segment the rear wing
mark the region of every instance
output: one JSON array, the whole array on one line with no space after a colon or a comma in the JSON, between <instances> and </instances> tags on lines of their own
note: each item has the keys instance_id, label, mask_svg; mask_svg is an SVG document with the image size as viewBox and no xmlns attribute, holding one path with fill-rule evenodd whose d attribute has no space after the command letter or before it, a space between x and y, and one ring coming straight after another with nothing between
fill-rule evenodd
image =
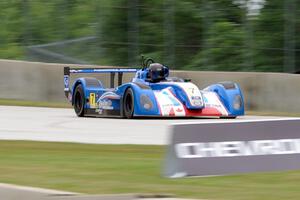
<instances>
[{"instance_id":1,"label":"rear wing","mask_svg":"<svg viewBox=\"0 0 300 200\"><path fill-rule=\"evenodd\" d=\"M138 71L138 69L132 68L76 68L64 67L64 90L66 97L69 97L70 91L70 76L71 74L86 73L103 73L110 73L110 87L113 88L114 88L114 84L115 76L116 72L118 75L118 86L122 84L123 73L134 73Z\"/></svg>"}]
</instances>

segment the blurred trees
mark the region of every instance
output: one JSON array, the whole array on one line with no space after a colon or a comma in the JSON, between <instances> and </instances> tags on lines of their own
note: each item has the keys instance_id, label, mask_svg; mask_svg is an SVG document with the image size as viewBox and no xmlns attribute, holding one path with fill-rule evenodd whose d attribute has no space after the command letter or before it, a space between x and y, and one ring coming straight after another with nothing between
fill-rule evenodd
<instances>
[{"instance_id":1,"label":"blurred trees","mask_svg":"<svg viewBox=\"0 0 300 200\"><path fill-rule=\"evenodd\" d=\"M209 1L201 0L113 0L55 0L51 1L35 0L10 1L4 0L0 2L0 58L21 59L26 59L26 46L43 44L88 36L97 36L97 41L82 43L74 47L70 46L60 47L59 52L80 59L87 60L94 64L109 65L138 65L140 53L178 69L237 71L285 71L289 72L299 70L300 64L300 6L297 0L261 0L264 4L262 9L254 15L249 12L251 0L213 0Z\"/></svg>"},{"instance_id":2,"label":"blurred trees","mask_svg":"<svg viewBox=\"0 0 300 200\"><path fill-rule=\"evenodd\" d=\"M1 8L0 15L0 54L1 58L8 58L12 59L17 58L21 58L23 54L23 49L19 46L23 44L22 38L22 33L25 33L22 29L22 22L23 24L22 14L21 9L22 11L22 4L17 2L12 2L0 1L0 10Z\"/></svg>"}]
</instances>

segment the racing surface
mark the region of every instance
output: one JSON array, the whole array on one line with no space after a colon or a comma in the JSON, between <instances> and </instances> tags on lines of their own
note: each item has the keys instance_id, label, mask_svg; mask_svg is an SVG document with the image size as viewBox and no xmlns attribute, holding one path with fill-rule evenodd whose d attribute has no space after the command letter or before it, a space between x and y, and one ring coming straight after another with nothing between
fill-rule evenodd
<instances>
[{"instance_id":1,"label":"racing surface","mask_svg":"<svg viewBox=\"0 0 300 200\"><path fill-rule=\"evenodd\" d=\"M258 120L279 119L283 117L244 116L237 119L209 119L205 118L189 119L132 119L106 118L78 118L72 109L51 108L29 107L5 106L0 106L0 139L5 140L22 140L45 141L68 142L84 143L107 144L147 144L160 145L167 144L169 128L171 124L178 123L199 123L233 121Z\"/></svg>"}]
</instances>

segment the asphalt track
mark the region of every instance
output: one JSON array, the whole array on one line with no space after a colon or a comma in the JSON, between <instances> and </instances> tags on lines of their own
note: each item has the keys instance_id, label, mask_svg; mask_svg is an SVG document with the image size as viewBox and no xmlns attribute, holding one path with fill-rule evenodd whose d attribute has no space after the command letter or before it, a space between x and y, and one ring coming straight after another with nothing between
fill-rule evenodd
<instances>
[{"instance_id":1,"label":"asphalt track","mask_svg":"<svg viewBox=\"0 0 300 200\"><path fill-rule=\"evenodd\" d=\"M170 127L171 124L178 123L208 123L230 121L261 120L280 119L280 117L245 116L235 119L176 119L133 119L133 120L113 118L78 118L72 109L51 108L29 107L5 106L0 106L0 139L5 140L21 140L44 141L67 142L105 144L143 144L160 145L167 144Z\"/></svg>"}]
</instances>

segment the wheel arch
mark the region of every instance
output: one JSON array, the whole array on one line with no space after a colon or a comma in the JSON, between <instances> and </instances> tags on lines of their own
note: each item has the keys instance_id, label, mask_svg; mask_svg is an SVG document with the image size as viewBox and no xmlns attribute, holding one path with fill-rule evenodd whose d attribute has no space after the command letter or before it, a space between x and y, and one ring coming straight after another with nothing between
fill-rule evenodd
<instances>
[{"instance_id":1,"label":"wheel arch","mask_svg":"<svg viewBox=\"0 0 300 200\"><path fill-rule=\"evenodd\" d=\"M140 84L132 83L133 82L122 85L119 89L121 90L121 108L122 106L121 112L121 116L124 116L123 110L123 98L125 93L128 88L131 88L133 92L134 98L134 116L158 116L160 115L160 111L157 100L153 91L149 86ZM151 104L152 105L150 109L145 109L143 105L142 96L146 96L146 98Z\"/></svg>"},{"instance_id":2,"label":"wheel arch","mask_svg":"<svg viewBox=\"0 0 300 200\"><path fill-rule=\"evenodd\" d=\"M228 111L230 116L233 116L244 115L244 99L242 91L239 85L236 83L228 81L224 82L222 82L215 84L213 84L204 89L205 90L215 92L219 97L222 102ZM235 99L238 95L239 96L241 101L241 105L239 109L235 109L234 106Z\"/></svg>"},{"instance_id":3,"label":"wheel arch","mask_svg":"<svg viewBox=\"0 0 300 200\"><path fill-rule=\"evenodd\" d=\"M120 113L121 117L124 117L124 96L126 92L129 88L132 89L133 93L134 102L136 102L137 97L135 85L132 83L126 83L128 84L124 84L118 88L121 94L120 97L121 95L120 106ZM134 103L134 113L136 109L136 103Z\"/></svg>"},{"instance_id":4,"label":"wheel arch","mask_svg":"<svg viewBox=\"0 0 300 200\"><path fill-rule=\"evenodd\" d=\"M83 91L85 94L84 87L85 89L84 82L82 79L77 79L74 83L72 87L72 105L74 105L74 101L75 99L74 94L75 96L75 90L77 86L81 84L83 89Z\"/></svg>"},{"instance_id":5,"label":"wheel arch","mask_svg":"<svg viewBox=\"0 0 300 200\"><path fill-rule=\"evenodd\" d=\"M90 88L99 88L99 89L103 88L103 86L100 80L97 79L92 77L81 77L83 78L79 78L75 80L73 85L72 88L72 106L74 103L74 92L76 88L79 84L81 84L83 89L84 94L87 94L87 90Z\"/></svg>"}]
</instances>

